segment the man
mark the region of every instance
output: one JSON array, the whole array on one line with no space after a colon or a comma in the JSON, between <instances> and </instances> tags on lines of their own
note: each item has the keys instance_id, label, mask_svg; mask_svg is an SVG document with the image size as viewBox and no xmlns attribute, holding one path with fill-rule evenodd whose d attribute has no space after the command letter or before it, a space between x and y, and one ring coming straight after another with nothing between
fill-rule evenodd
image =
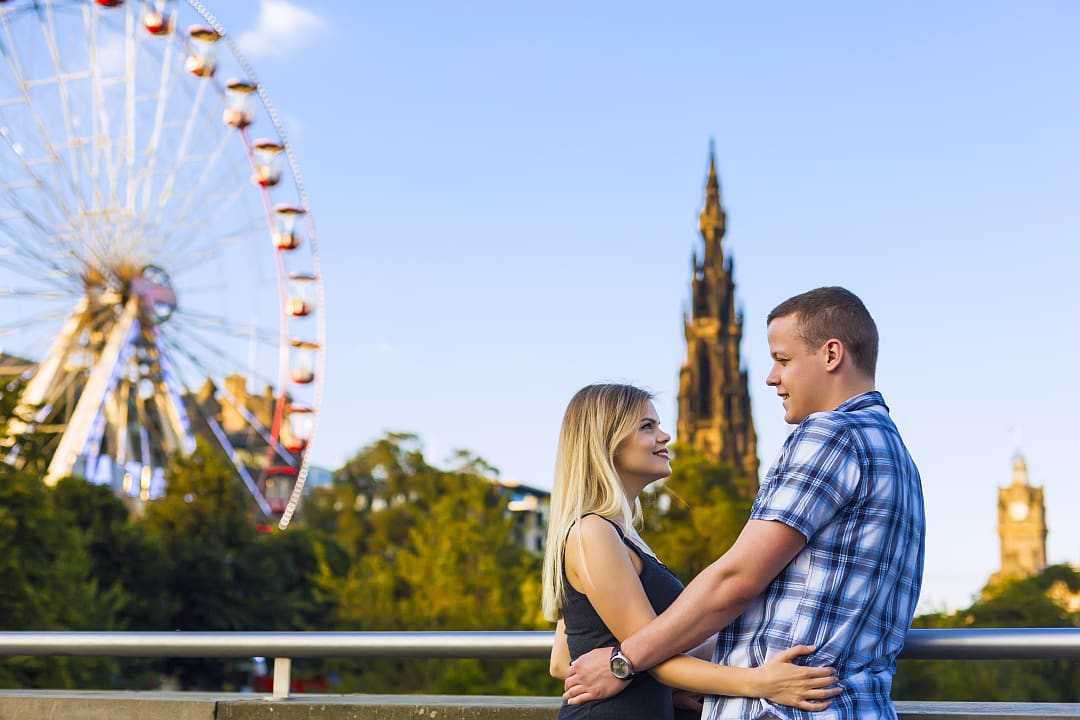
<instances>
[{"instance_id":1,"label":"man","mask_svg":"<svg viewBox=\"0 0 1080 720\"><path fill-rule=\"evenodd\" d=\"M792 720L811 718L896 718L890 695L896 656L902 648L919 594L924 558L924 513L920 477L874 383L878 344L877 326L859 298L841 287L823 287L791 298L775 308L768 317L768 339L773 365L765 382L782 398L787 423L797 425L764 479L744 529L731 549L697 576L668 610L613 649L597 649L576 659L565 682L567 702L577 704L621 692L629 677L689 649L719 631L714 663L750 667L759 666L776 653L798 644L817 647L805 664L836 667L842 694L812 712L774 704L763 698L708 698L702 717L753 719L769 715Z\"/></svg>"}]
</instances>

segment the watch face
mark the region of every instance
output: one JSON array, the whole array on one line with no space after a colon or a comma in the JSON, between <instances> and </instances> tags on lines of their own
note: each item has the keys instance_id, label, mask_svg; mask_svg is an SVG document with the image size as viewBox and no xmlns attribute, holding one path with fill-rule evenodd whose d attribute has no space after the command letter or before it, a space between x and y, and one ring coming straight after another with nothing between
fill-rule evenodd
<instances>
[{"instance_id":1,"label":"watch face","mask_svg":"<svg viewBox=\"0 0 1080 720\"><path fill-rule=\"evenodd\" d=\"M612 674L619 679L625 679L629 677L632 671L629 662L623 657L617 655L611 659L610 665Z\"/></svg>"},{"instance_id":2,"label":"watch face","mask_svg":"<svg viewBox=\"0 0 1080 720\"><path fill-rule=\"evenodd\" d=\"M1019 501L1015 501L1009 505L1008 511L1010 515L1014 520L1019 521L1024 520L1028 514L1028 506L1026 503Z\"/></svg>"}]
</instances>

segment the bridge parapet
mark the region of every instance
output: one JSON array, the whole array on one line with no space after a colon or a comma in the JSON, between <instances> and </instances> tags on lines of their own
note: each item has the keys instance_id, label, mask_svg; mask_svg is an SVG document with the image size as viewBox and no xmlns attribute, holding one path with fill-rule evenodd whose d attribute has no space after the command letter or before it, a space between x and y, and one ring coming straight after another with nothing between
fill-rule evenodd
<instances>
[{"instance_id":1,"label":"bridge parapet","mask_svg":"<svg viewBox=\"0 0 1080 720\"><path fill-rule=\"evenodd\" d=\"M251 694L159 692L13 690L0 692L0 720L51 720L55 718L78 718L82 720L314 720L526 720L553 720L561 701L557 698L527 697L401 695L297 695L285 700ZM1058 718L1080 720L1080 704L1025 703L913 702L896 702L900 720L1033 720L1037 718Z\"/></svg>"}]
</instances>

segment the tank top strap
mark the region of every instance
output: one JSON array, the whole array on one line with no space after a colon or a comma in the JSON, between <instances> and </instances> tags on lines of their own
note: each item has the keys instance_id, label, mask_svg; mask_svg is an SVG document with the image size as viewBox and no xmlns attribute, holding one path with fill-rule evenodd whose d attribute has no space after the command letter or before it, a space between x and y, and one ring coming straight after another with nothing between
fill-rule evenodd
<instances>
[{"instance_id":1,"label":"tank top strap","mask_svg":"<svg viewBox=\"0 0 1080 720\"><path fill-rule=\"evenodd\" d=\"M595 512L583 513L582 518L592 515L599 517L613 526L623 543L638 555L643 556L648 555L629 538L619 524ZM573 522L567 530L567 536L574 525Z\"/></svg>"}]
</instances>

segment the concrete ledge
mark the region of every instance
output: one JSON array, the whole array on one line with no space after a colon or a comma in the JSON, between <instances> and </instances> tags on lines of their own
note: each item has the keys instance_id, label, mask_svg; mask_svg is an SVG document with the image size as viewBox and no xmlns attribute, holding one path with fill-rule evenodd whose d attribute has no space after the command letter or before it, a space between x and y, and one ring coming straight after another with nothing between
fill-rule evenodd
<instances>
[{"instance_id":1,"label":"concrete ledge","mask_svg":"<svg viewBox=\"0 0 1080 720\"><path fill-rule=\"evenodd\" d=\"M274 702L255 700L226 701L220 705L218 720L378 720L554 720L561 702L560 698L525 697L392 695L301 695L286 701Z\"/></svg>"},{"instance_id":2,"label":"concrete ledge","mask_svg":"<svg viewBox=\"0 0 1080 720\"><path fill-rule=\"evenodd\" d=\"M0 720L54 720L58 718L85 720L553 720L560 704L559 698L525 697L399 695L299 695L284 701L272 701L264 695L215 693L15 690L0 691ZM980 703L958 702L897 702L897 709L902 720L957 720L988 718L992 720L1033 720L1037 718L1065 718L1080 720L1080 703Z\"/></svg>"},{"instance_id":3,"label":"concrete ledge","mask_svg":"<svg viewBox=\"0 0 1080 720\"><path fill-rule=\"evenodd\" d=\"M220 694L193 693L92 691L10 690L0 690L0 720L49 720L70 718L80 720L215 720Z\"/></svg>"},{"instance_id":4,"label":"concrete ledge","mask_svg":"<svg viewBox=\"0 0 1080 720\"><path fill-rule=\"evenodd\" d=\"M997 702L989 703L967 702L939 702L899 701L895 703L899 716L907 720L959 720L963 718L988 718L992 720L1031 720L1035 718L1080 718L1080 703L1013 703Z\"/></svg>"}]
</instances>

